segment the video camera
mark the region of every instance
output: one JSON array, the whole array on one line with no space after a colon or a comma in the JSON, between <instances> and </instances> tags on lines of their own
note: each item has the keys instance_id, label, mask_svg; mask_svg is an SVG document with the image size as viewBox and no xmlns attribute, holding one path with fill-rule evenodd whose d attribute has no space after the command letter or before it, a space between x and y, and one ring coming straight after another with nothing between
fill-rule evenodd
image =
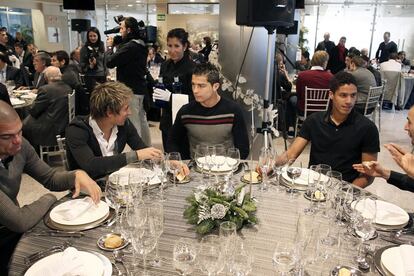
<instances>
[{"instance_id":1,"label":"video camera","mask_svg":"<svg viewBox=\"0 0 414 276\"><path fill-rule=\"evenodd\" d=\"M138 22L138 28L136 31L137 38L142 40L146 43L154 43L156 42L157 34L157 28L154 26L145 26L144 22L142 20ZM120 29L120 25L113 28L105 31L104 32L105 35L116 33L119 33ZM125 18L123 15L117 15L119 16L114 16L114 21L119 25L123 20L124 22ZM114 37L114 43L115 45L119 44L122 40L120 36L118 35Z\"/></svg>"},{"instance_id":2,"label":"video camera","mask_svg":"<svg viewBox=\"0 0 414 276\"><path fill-rule=\"evenodd\" d=\"M87 49L88 55L88 59L90 60L94 58L97 59L99 55L98 51L94 48L90 46L88 46Z\"/></svg>"}]
</instances>

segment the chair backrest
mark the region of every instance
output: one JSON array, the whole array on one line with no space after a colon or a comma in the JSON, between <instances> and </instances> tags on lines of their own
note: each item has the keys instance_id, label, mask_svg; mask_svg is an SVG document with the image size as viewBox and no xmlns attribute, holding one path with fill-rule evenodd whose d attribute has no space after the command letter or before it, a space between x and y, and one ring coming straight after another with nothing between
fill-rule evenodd
<instances>
[{"instance_id":1,"label":"chair backrest","mask_svg":"<svg viewBox=\"0 0 414 276\"><path fill-rule=\"evenodd\" d=\"M325 111L328 109L329 103L329 93L330 89L323 89L311 88L305 87L305 101L304 118L305 118L311 114L311 113L319 111Z\"/></svg>"},{"instance_id":2,"label":"chair backrest","mask_svg":"<svg viewBox=\"0 0 414 276\"><path fill-rule=\"evenodd\" d=\"M395 103L397 99L398 91L400 88L401 73L400 72L392 71L380 71L381 73L381 77L382 79L387 81L385 87L384 96L384 100L386 101Z\"/></svg>"},{"instance_id":3,"label":"chair backrest","mask_svg":"<svg viewBox=\"0 0 414 276\"><path fill-rule=\"evenodd\" d=\"M65 138L60 136L61 135L56 135L57 145L58 143L59 152L61 156L63 162L66 169L67 170L69 170L69 165L67 160L66 149Z\"/></svg>"},{"instance_id":4,"label":"chair backrest","mask_svg":"<svg viewBox=\"0 0 414 276\"><path fill-rule=\"evenodd\" d=\"M380 102L381 101L384 90L384 86L379 86L377 87L370 87L364 111L364 115L368 115L368 111L371 111L377 107L377 106Z\"/></svg>"},{"instance_id":5,"label":"chair backrest","mask_svg":"<svg viewBox=\"0 0 414 276\"><path fill-rule=\"evenodd\" d=\"M75 90L73 90L72 94L68 94L68 113L69 123L74 119L75 115Z\"/></svg>"}]
</instances>

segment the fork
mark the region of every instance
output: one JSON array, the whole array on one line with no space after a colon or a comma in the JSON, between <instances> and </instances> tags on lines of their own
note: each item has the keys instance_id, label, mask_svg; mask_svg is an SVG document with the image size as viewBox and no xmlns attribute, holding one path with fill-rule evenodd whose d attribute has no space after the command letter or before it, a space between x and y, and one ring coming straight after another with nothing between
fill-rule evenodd
<instances>
[{"instance_id":1,"label":"fork","mask_svg":"<svg viewBox=\"0 0 414 276\"><path fill-rule=\"evenodd\" d=\"M72 244L71 242L65 241L62 245L54 246L48 249L34 253L25 258L24 263L25 261L26 266L29 266L40 259L45 257L51 254L64 251L66 248L71 246Z\"/></svg>"}]
</instances>

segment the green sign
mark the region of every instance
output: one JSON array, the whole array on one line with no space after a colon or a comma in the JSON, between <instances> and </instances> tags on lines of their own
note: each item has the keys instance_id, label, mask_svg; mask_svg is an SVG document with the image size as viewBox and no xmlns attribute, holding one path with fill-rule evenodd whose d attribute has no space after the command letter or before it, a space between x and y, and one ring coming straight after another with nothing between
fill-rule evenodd
<instances>
[{"instance_id":1,"label":"green sign","mask_svg":"<svg viewBox=\"0 0 414 276\"><path fill-rule=\"evenodd\" d=\"M165 21L165 16L166 18L165 14L157 14L157 21Z\"/></svg>"}]
</instances>

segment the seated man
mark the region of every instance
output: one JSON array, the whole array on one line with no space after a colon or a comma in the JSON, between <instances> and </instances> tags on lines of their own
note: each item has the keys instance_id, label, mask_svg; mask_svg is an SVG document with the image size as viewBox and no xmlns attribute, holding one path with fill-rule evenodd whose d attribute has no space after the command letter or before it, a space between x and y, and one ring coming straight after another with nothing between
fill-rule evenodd
<instances>
[{"instance_id":1,"label":"seated man","mask_svg":"<svg viewBox=\"0 0 414 276\"><path fill-rule=\"evenodd\" d=\"M63 135L66 127L68 124L68 102L67 95L73 92L71 88L61 80L61 74L59 68L50 66L44 70L44 77L47 84L43 86L38 90L38 94L29 112L30 115L23 121L23 135L32 145L37 151L39 146L39 145L50 146L57 145L56 135Z\"/></svg>"},{"instance_id":2,"label":"seated man","mask_svg":"<svg viewBox=\"0 0 414 276\"><path fill-rule=\"evenodd\" d=\"M20 207L16 197L20 189L22 174L26 173L38 181L45 187L53 191L62 191L70 189L74 190L73 198L79 195L80 190L85 191L90 195L95 202L99 202L101 194L99 187L96 184L85 172L80 170L69 172L58 171L49 167L49 166L39 159L34 150L26 140L22 136L22 124L18 115L12 107L3 101L0 101L0 251L2 255L0 262L0 275L7 275L7 268L9 259L22 233L28 230L37 224L43 217L49 209L57 200L55 196L51 194L47 194L42 196L37 200L30 204Z\"/></svg>"},{"instance_id":3,"label":"seated man","mask_svg":"<svg viewBox=\"0 0 414 276\"><path fill-rule=\"evenodd\" d=\"M0 82L4 84L8 81L13 81L15 86L16 87L20 87L22 84L20 69L17 68L10 65L9 57L5 54L1 52L0 53Z\"/></svg>"},{"instance_id":4,"label":"seated man","mask_svg":"<svg viewBox=\"0 0 414 276\"><path fill-rule=\"evenodd\" d=\"M361 56L355 56L351 58L349 69L349 73L353 75L356 80L357 86L357 99L354 108L359 113L363 114L365 109L366 104L370 88L371 87L376 87L377 83L374 75L369 70L365 68L365 62ZM371 110L367 110L369 115L374 109L373 107Z\"/></svg>"},{"instance_id":5,"label":"seated man","mask_svg":"<svg viewBox=\"0 0 414 276\"><path fill-rule=\"evenodd\" d=\"M341 172L343 179L361 187L369 185L372 180L370 177L364 174L360 174L352 168L353 164L365 161L376 161L379 150L379 136L378 131L374 123L361 114L354 112L353 107L356 101L357 89L355 78L351 74L344 72L339 72L332 79L330 83L330 90L329 95L332 102L327 112L317 112L310 115L304 122L298 136L294 141L285 154L288 159L296 159L301 153L309 142L311 142L310 158L309 165L326 164L330 165L333 170Z\"/></svg>"},{"instance_id":6,"label":"seated man","mask_svg":"<svg viewBox=\"0 0 414 276\"><path fill-rule=\"evenodd\" d=\"M381 177L391 184L403 190L414 192L414 179L406 174L399 173L388 169L383 167L376 161L361 163L352 165L356 170L367 175L375 177ZM405 155L409 155L400 147L394 144L389 144L384 146L389 150L393 157L397 162L404 170L408 170L408 168L401 160ZM412 146L414 143L414 107L411 107L408 113L407 122L404 128L407 132L411 139Z\"/></svg>"},{"instance_id":7,"label":"seated man","mask_svg":"<svg viewBox=\"0 0 414 276\"><path fill-rule=\"evenodd\" d=\"M62 74L62 80L66 83L73 89L79 89L80 83L79 77L79 73L78 69L75 65L69 64L69 56L66 51L60 50L51 54L51 65L59 68Z\"/></svg>"},{"instance_id":8,"label":"seated man","mask_svg":"<svg viewBox=\"0 0 414 276\"><path fill-rule=\"evenodd\" d=\"M68 162L71 169L80 168L86 171L92 178L97 179L113 172L128 164L139 160L160 158L163 155L161 151L152 147L147 147L138 134L136 129L128 118L131 113L129 108L129 104L133 94L130 88L119 82L108 82L96 86L91 95L90 100L90 116L77 116L69 125L66 130L66 146ZM127 143L133 151L122 153Z\"/></svg>"},{"instance_id":9,"label":"seated man","mask_svg":"<svg viewBox=\"0 0 414 276\"><path fill-rule=\"evenodd\" d=\"M241 108L234 102L222 97L217 93L220 85L218 68L209 63L196 65L192 78L192 88L195 100L183 106L178 112L176 118L169 135L168 144L169 151L176 151L181 153L183 159L188 159L192 157L198 144L207 144L211 145L220 144L224 144L225 148L235 147L239 149L241 158L245 159L249 153L249 141L246 127Z\"/></svg>"},{"instance_id":10,"label":"seated man","mask_svg":"<svg viewBox=\"0 0 414 276\"><path fill-rule=\"evenodd\" d=\"M35 70L35 74L31 77L32 85L28 86L20 86L19 89L33 89L36 94L38 88L46 84L46 81L44 77L44 72L47 67L51 65L51 60L49 55L45 52L39 52L33 56L33 65Z\"/></svg>"}]
</instances>

